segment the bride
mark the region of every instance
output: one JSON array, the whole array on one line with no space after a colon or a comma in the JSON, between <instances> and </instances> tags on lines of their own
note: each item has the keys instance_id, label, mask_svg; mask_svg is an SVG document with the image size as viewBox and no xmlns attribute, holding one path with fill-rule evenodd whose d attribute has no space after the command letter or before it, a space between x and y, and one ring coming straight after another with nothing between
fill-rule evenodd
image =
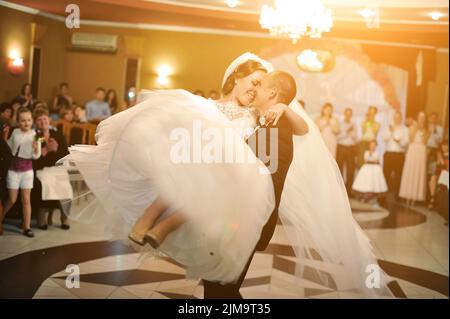
<instances>
[{"instance_id":1,"label":"bride","mask_svg":"<svg viewBox=\"0 0 450 319\"><path fill-rule=\"evenodd\" d=\"M233 146L223 145L224 151L242 152L251 157L244 140L257 124L253 109L249 107L254 97L254 88L265 73L273 69L270 64L251 54L245 54L233 62L226 71L223 84L225 98L215 103L179 90L157 91L146 92L139 97L142 103L99 124L96 137L98 146L77 146L72 148L68 159L75 163L100 204L85 209L78 215L89 215L117 238L123 238L147 208L159 196L172 205L160 217L160 220L168 217L181 206L189 221L168 235L158 250L186 266L189 277L227 283L235 281L244 267L274 206L273 187L269 174L260 174L266 167L257 159L236 165L217 163L197 166L173 165L169 157L171 141L170 134L176 127L192 128L192 121L199 118L204 128L215 128L223 132L232 125L236 130ZM302 278L306 267L313 267L321 275L328 273L332 276L320 276L322 285L335 286L340 290L353 289L367 297L385 295L387 279L381 269L374 285L367 285L368 268L378 266L369 241L353 218L344 185L338 169L310 118L299 106L294 103L288 107L278 105L265 115L266 120L276 121L284 112L295 128L299 118L308 124L309 134L294 137L294 158L287 177L280 205L280 217L295 252L298 278ZM240 74L240 67L251 61L262 66L246 75Z\"/></svg>"},{"instance_id":2,"label":"bride","mask_svg":"<svg viewBox=\"0 0 450 319\"><path fill-rule=\"evenodd\" d=\"M223 92L224 98L215 102L217 108L230 120L233 127L242 138L246 139L253 134L257 123L258 111L253 107L248 107L255 99L255 90L258 85L267 72L267 68L264 67L265 61L258 59L259 61L250 59L236 66L231 66L235 70L224 80L223 87ZM170 217L166 218L158 223L156 222L163 212L169 207L161 198L157 198L145 211L145 213L139 218L129 235L129 239L141 246L148 242L155 249L159 247L169 233L173 232L185 222L183 214L174 213ZM303 135L307 133L308 128L302 118L284 104L280 103L276 103L269 108L263 115L265 125L277 121L283 114L290 121L295 133L299 135Z\"/></svg>"}]
</instances>

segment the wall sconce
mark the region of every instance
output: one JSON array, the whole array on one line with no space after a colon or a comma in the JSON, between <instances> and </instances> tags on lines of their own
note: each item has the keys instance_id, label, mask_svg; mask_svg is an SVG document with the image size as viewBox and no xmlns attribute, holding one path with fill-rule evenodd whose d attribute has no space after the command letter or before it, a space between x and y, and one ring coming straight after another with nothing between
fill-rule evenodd
<instances>
[{"instance_id":1,"label":"wall sconce","mask_svg":"<svg viewBox=\"0 0 450 319\"><path fill-rule=\"evenodd\" d=\"M170 80L169 79L169 75L172 74L172 70L169 66L165 65L161 65L163 66L158 67L157 71L158 77L157 81L159 85L163 87L169 84Z\"/></svg>"},{"instance_id":2,"label":"wall sconce","mask_svg":"<svg viewBox=\"0 0 450 319\"><path fill-rule=\"evenodd\" d=\"M437 21L442 17L445 16L440 12L432 12L429 14L432 19L432 20Z\"/></svg>"},{"instance_id":3,"label":"wall sconce","mask_svg":"<svg viewBox=\"0 0 450 319\"><path fill-rule=\"evenodd\" d=\"M329 51L325 50L307 49L301 51L297 58L297 64L300 69L305 72L309 72L316 73L324 72L325 73L330 71L334 67L335 63L335 58L333 54Z\"/></svg>"},{"instance_id":4,"label":"wall sconce","mask_svg":"<svg viewBox=\"0 0 450 319\"><path fill-rule=\"evenodd\" d=\"M20 74L24 71L24 62L22 56L21 58L19 54L17 51L13 50L9 53L9 57L7 65L8 70L10 73L15 75Z\"/></svg>"}]
</instances>

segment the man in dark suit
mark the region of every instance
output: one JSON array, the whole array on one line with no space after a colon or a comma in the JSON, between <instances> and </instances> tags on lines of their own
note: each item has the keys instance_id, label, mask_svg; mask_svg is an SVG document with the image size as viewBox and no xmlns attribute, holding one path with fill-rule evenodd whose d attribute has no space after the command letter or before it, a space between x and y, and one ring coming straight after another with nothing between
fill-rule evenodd
<instances>
[{"instance_id":1,"label":"man in dark suit","mask_svg":"<svg viewBox=\"0 0 450 319\"><path fill-rule=\"evenodd\" d=\"M267 247L272 237L275 230L278 218L278 209L287 173L293 157L293 142L292 140L293 130L285 114L274 121L259 128L254 135L250 137L248 143L256 155L268 168L271 174L275 193L275 208L262 231L261 236L240 277L236 283L232 284L222 285L219 283L204 281L204 299L219 299L223 298L232 299L241 299L242 297L239 292L251 262L256 251L264 251ZM256 97L254 103L260 114L264 114L270 107L278 103L289 105L296 96L296 85L295 81L291 75L285 72L277 71L268 74L262 79L260 84L256 89ZM308 131L307 124L303 123L305 127L304 134Z\"/></svg>"}]
</instances>

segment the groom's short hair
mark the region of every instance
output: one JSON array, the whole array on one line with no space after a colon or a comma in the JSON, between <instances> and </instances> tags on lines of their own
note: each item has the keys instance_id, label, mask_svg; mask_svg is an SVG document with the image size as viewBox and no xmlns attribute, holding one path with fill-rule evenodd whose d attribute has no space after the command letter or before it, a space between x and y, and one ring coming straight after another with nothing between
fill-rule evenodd
<instances>
[{"instance_id":1,"label":"groom's short hair","mask_svg":"<svg viewBox=\"0 0 450 319\"><path fill-rule=\"evenodd\" d=\"M289 73L282 71L274 71L268 74L268 78L270 86L277 88L278 94L278 102L288 105L293 101L297 94L297 88L295 79Z\"/></svg>"}]
</instances>

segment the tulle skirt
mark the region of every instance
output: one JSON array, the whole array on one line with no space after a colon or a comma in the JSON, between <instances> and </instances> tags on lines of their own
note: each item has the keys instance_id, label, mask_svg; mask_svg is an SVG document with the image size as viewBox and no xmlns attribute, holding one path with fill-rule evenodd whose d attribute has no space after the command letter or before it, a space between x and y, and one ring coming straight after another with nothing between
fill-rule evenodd
<instances>
[{"instance_id":1,"label":"tulle skirt","mask_svg":"<svg viewBox=\"0 0 450 319\"><path fill-rule=\"evenodd\" d=\"M367 193L376 194L383 193L387 192L387 186L386 182L381 165L377 164L364 164L361 168L353 184L352 189L360 193Z\"/></svg>"},{"instance_id":2,"label":"tulle skirt","mask_svg":"<svg viewBox=\"0 0 450 319\"><path fill-rule=\"evenodd\" d=\"M184 214L188 221L167 237L158 250L186 266L188 278L199 278L228 284L237 280L260 238L262 229L274 209L274 194L272 180L268 171L238 134L233 131L231 123L216 108L212 102L182 90L152 91L145 101L100 123L96 133L97 146L76 146L70 148L70 154L65 159L76 165L90 189L95 195L97 203L80 213L72 214L73 218L86 220L106 227L111 239L124 239L142 213L158 196L171 206L160 218L165 218L176 210Z\"/></svg>"}]
</instances>

